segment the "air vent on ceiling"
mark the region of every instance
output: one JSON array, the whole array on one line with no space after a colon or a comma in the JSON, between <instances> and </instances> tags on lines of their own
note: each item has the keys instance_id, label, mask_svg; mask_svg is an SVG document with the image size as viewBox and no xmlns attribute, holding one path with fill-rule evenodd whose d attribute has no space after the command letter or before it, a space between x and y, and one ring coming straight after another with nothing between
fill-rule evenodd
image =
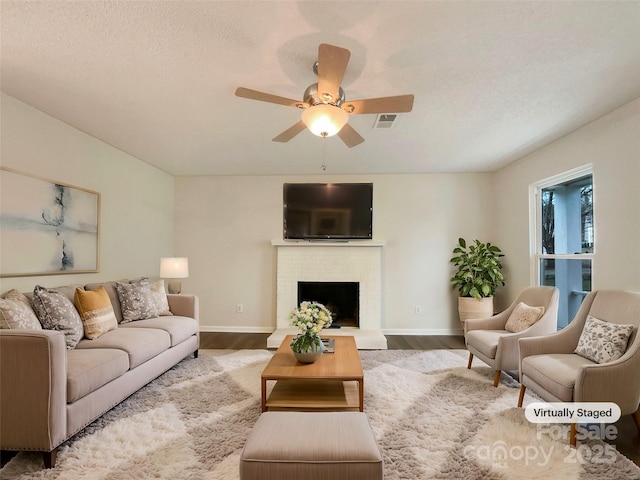
<instances>
[{"instance_id":1,"label":"air vent on ceiling","mask_svg":"<svg viewBox=\"0 0 640 480\"><path fill-rule=\"evenodd\" d=\"M379 129L387 129L392 128L398 115L394 114L381 114L377 116L375 124L374 123L374 128Z\"/></svg>"}]
</instances>

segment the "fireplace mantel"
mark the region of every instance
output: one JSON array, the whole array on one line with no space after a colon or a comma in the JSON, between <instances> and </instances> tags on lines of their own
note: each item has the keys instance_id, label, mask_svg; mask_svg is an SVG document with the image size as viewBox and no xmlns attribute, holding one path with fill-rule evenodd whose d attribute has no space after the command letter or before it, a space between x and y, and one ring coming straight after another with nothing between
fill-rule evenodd
<instances>
[{"instance_id":1,"label":"fireplace mantel","mask_svg":"<svg viewBox=\"0 0 640 480\"><path fill-rule=\"evenodd\" d=\"M318 246L325 247L385 247L386 241L362 240L336 241L314 240L271 240L271 245L278 247L284 246L289 247L314 247Z\"/></svg>"},{"instance_id":2,"label":"fireplace mantel","mask_svg":"<svg viewBox=\"0 0 640 480\"><path fill-rule=\"evenodd\" d=\"M277 348L286 334L296 334L290 325L289 314L297 305L298 282L305 281L338 282L359 282L359 303L360 307L359 328L348 327L325 330L325 335L354 335L359 349L386 349L386 339L382 333L382 263L384 242L376 241L356 241L350 242L298 241L272 240L272 244L277 250L276 321L276 330L267 341L268 348Z\"/></svg>"}]
</instances>

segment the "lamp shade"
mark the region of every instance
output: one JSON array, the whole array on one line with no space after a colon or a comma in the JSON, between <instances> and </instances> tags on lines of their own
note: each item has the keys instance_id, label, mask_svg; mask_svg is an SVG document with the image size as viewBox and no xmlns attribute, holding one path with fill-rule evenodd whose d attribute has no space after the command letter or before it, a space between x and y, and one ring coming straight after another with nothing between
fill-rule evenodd
<instances>
[{"instance_id":1,"label":"lamp shade","mask_svg":"<svg viewBox=\"0 0 640 480\"><path fill-rule=\"evenodd\" d=\"M337 134L348 121L348 114L338 106L321 103L305 109L301 116L302 121L313 134L322 137L328 137Z\"/></svg>"},{"instance_id":2,"label":"lamp shade","mask_svg":"<svg viewBox=\"0 0 640 480\"><path fill-rule=\"evenodd\" d=\"M188 265L188 257L161 257L160 272L160 278L188 278L189 274Z\"/></svg>"}]
</instances>

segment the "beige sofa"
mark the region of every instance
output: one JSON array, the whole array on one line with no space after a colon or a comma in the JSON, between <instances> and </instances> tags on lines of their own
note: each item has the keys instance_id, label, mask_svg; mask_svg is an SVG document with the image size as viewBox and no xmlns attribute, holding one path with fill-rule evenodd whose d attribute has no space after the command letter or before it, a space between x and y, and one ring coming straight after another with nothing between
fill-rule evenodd
<instances>
[{"instance_id":1,"label":"beige sofa","mask_svg":"<svg viewBox=\"0 0 640 480\"><path fill-rule=\"evenodd\" d=\"M66 440L155 378L191 354L197 357L199 344L199 299L192 295L166 295L172 315L121 323L123 318L114 282L83 286L87 291L103 286L109 295L119 327L91 340L83 337L74 349L66 349L64 333L52 330L0 329L0 449L13 451L26 450L43 452L45 467L54 467L58 447ZM77 284L56 288L72 301Z\"/></svg>"}]
</instances>

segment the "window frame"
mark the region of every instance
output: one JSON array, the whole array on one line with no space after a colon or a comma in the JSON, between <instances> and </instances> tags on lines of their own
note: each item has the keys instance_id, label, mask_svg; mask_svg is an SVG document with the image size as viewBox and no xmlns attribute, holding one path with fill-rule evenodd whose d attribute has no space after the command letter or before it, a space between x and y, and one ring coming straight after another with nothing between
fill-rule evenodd
<instances>
[{"instance_id":1,"label":"window frame","mask_svg":"<svg viewBox=\"0 0 640 480\"><path fill-rule=\"evenodd\" d=\"M540 286L540 267L542 259L554 259L591 260L591 287L594 291L594 262L597 246L597 238L595 188L593 188L593 242L593 253L547 254L542 254L542 206L541 197L543 189L550 187L586 176L591 175L592 179L592 185L594 185L593 165L590 163L529 184L529 221L530 277L530 286Z\"/></svg>"}]
</instances>

